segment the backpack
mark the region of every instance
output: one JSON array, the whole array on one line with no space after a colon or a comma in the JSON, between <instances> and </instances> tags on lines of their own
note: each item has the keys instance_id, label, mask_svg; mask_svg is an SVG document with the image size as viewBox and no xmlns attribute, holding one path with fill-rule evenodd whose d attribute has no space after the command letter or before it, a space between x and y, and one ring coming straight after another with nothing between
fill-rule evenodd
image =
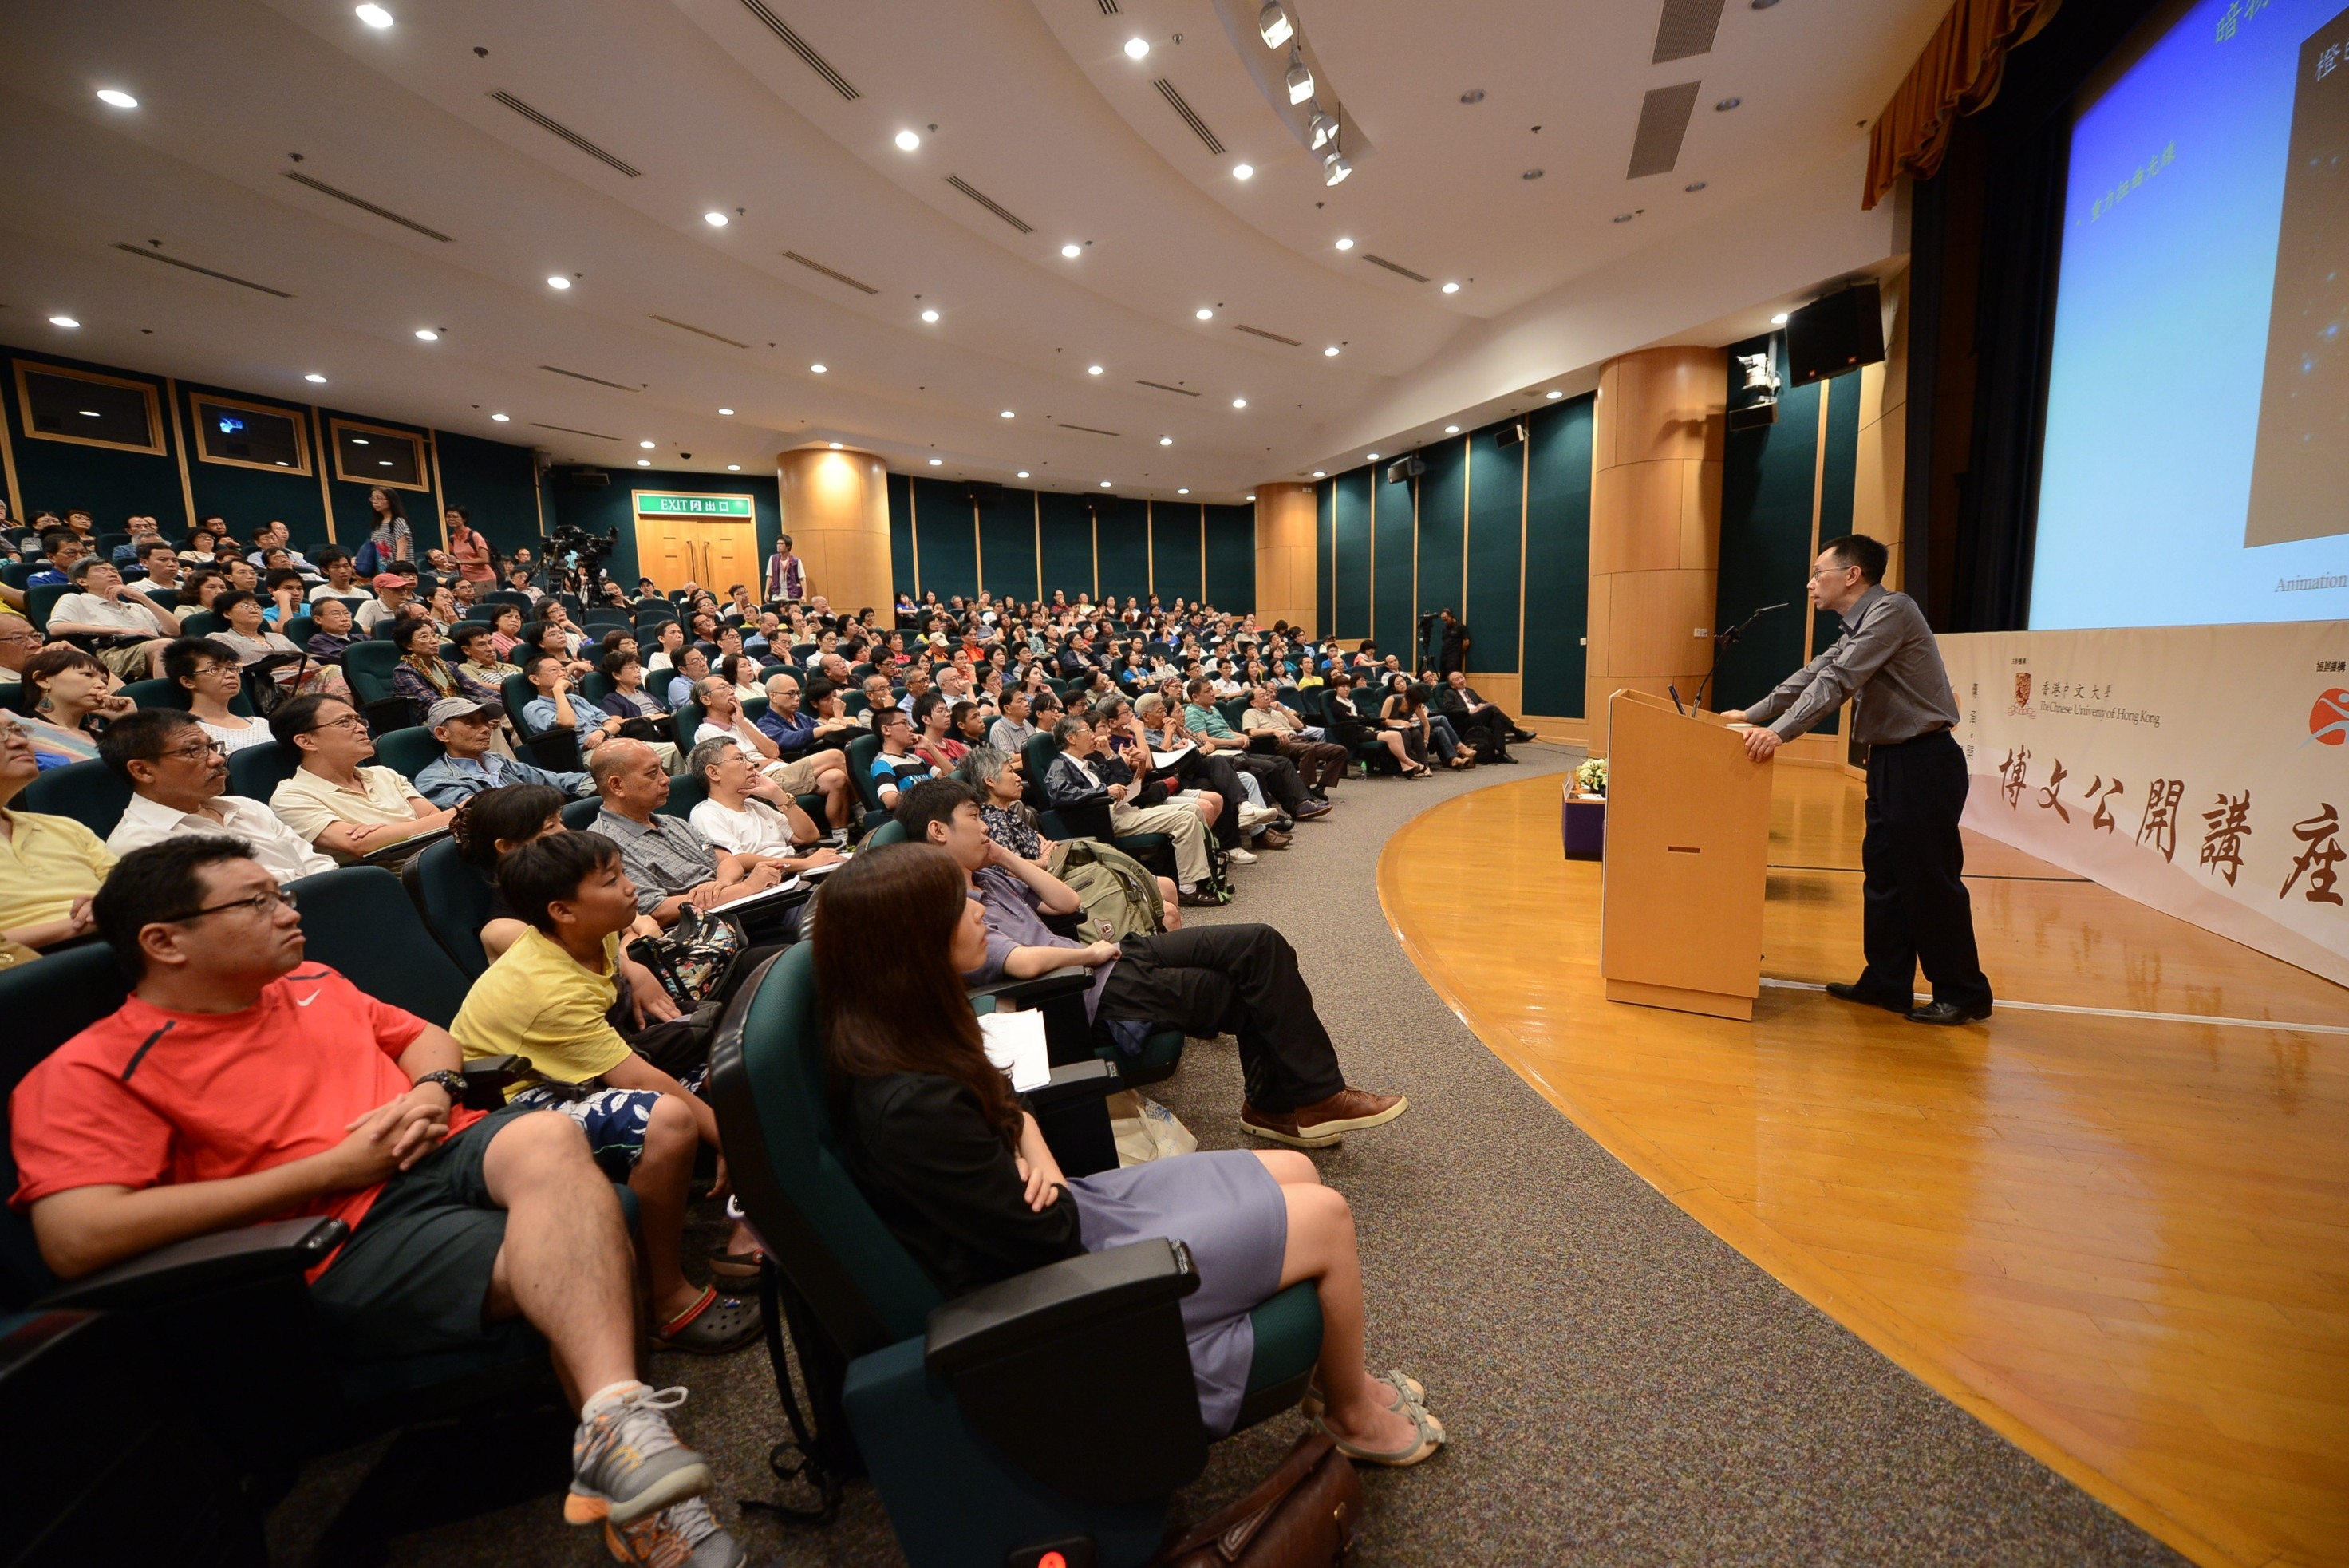
<instances>
[{"instance_id":1,"label":"backpack","mask_svg":"<svg viewBox=\"0 0 2349 1568\"><path fill-rule=\"evenodd\" d=\"M1164 906L1156 877L1125 853L1092 838L1065 840L1055 874L1079 894L1088 933L1116 942L1133 935L1154 935L1164 929Z\"/></svg>"}]
</instances>

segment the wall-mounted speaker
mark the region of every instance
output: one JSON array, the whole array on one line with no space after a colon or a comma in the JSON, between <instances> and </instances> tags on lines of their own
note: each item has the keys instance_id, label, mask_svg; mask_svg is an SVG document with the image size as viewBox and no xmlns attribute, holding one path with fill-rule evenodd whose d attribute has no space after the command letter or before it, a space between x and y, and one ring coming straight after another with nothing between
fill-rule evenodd
<instances>
[{"instance_id":1,"label":"wall-mounted speaker","mask_svg":"<svg viewBox=\"0 0 2349 1568\"><path fill-rule=\"evenodd\" d=\"M1387 483L1404 483L1425 472L1425 463L1415 454L1409 454L1389 464L1383 473Z\"/></svg>"},{"instance_id":2,"label":"wall-mounted speaker","mask_svg":"<svg viewBox=\"0 0 2349 1568\"><path fill-rule=\"evenodd\" d=\"M1505 449L1521 444L1528 438L1526 425L1520 421L1505 426L1495 432L1495 441L1496 446Z\"/></svg>"},{"instance_id":3,"label":"wall-mounted speaker","mask_svg":"<svg viewBox=\"0 0 2349 1568\"><path fill-rule=\"evenodd\" d=\"M586 466L575 466L562 471L564 483L571 488L602 488L610 485L611 477L608 472Z\"/></svg>"},{"instance_id":4,"label":"wall-mounted speaker","mask_svg":"<svg viewBox=\"0 0 2349 1568\"><path fill-rule=\"evenodd\" d=\"M1788 381L1798 387L1882 361L1885 358L1879 287L1871 279L1820 299L1791 314L1785 331Z\"/></svg>"}]
</instances>

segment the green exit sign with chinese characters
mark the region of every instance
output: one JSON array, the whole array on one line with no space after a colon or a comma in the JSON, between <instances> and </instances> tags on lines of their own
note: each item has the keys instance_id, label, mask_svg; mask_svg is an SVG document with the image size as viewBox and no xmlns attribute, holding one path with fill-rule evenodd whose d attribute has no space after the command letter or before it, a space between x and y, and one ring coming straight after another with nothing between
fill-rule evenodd
<instances>
[{"instance_id":1,"label":"green exit sign with chinese characters","mask_svg":"<svg viewBox=\"0 0 2349 1568\"><path fill-rule=\"evenodd\" d=\"M638 492L636 498L636 510L639 516L688 516L750 519L754 515L752 499L747 495L681 493Z\"/></svg>"}]
</instances>

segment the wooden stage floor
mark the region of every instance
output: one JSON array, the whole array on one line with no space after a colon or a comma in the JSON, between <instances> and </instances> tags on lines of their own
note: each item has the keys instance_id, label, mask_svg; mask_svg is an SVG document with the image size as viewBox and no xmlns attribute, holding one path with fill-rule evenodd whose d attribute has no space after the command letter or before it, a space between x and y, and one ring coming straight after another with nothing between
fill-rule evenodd
<instances>
[{"instance_id":1,"label":"wooden stage floor","mask_svg":"<svg viewBox=\"0 0 2349 1568\"><path fill-rule=\"evenodd\" d=\"M1804 987L1859 972L1861 786L1833 768L1777 769L1764 966L1766 982L1751 1024L1604 1002L1598 972L1599 867L1561 857L1557 777L1485 788L1431 809L1394 835L1378 880L1387 918L1423 975L1484 1042L1578 1126L1715 1233L1898 1363L2154 1534L2202 1563L2349 1563L2349 992L1969 833L1969 881L1986 972L2004 1006L1985 1025L1936 1030Z\"/></svg>"}]
</instances>

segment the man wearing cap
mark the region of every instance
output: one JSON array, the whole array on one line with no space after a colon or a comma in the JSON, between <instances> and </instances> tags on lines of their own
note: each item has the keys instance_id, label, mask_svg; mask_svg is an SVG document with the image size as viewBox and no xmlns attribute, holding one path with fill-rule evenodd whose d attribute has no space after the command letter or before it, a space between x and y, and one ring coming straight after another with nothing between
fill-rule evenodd
<instances>
[{"instance_id":1,"label":"man wearing cap","mask_svg":"<svg viewBox=\"0 0 2349 1568\"><path fill-rule=\"evenodd\" d=\"M497 724L504 715L499 704L450 696L433 702L427 715L428 727L444 747L444 753L419 770L413 783L433 805L450 809L475 794L510 784L533 784L549 785L576 798L595 793L590 775L584 772L549 771L498 754L492 748Z\"/></svg>"},{"instance_id":2,"label":"man wearing cap","mask_svg":"<svg viewBox=\"0 0 2349 1568\"><path fill-rule=\"evenodd\" d=\"M409 578L387 571L377 574L369 582L377 597L357 611L357 624L364 636L373 637L382 624L395 618L398 609L408 599L413 588Z\"/></svg>"}]
</instances>

